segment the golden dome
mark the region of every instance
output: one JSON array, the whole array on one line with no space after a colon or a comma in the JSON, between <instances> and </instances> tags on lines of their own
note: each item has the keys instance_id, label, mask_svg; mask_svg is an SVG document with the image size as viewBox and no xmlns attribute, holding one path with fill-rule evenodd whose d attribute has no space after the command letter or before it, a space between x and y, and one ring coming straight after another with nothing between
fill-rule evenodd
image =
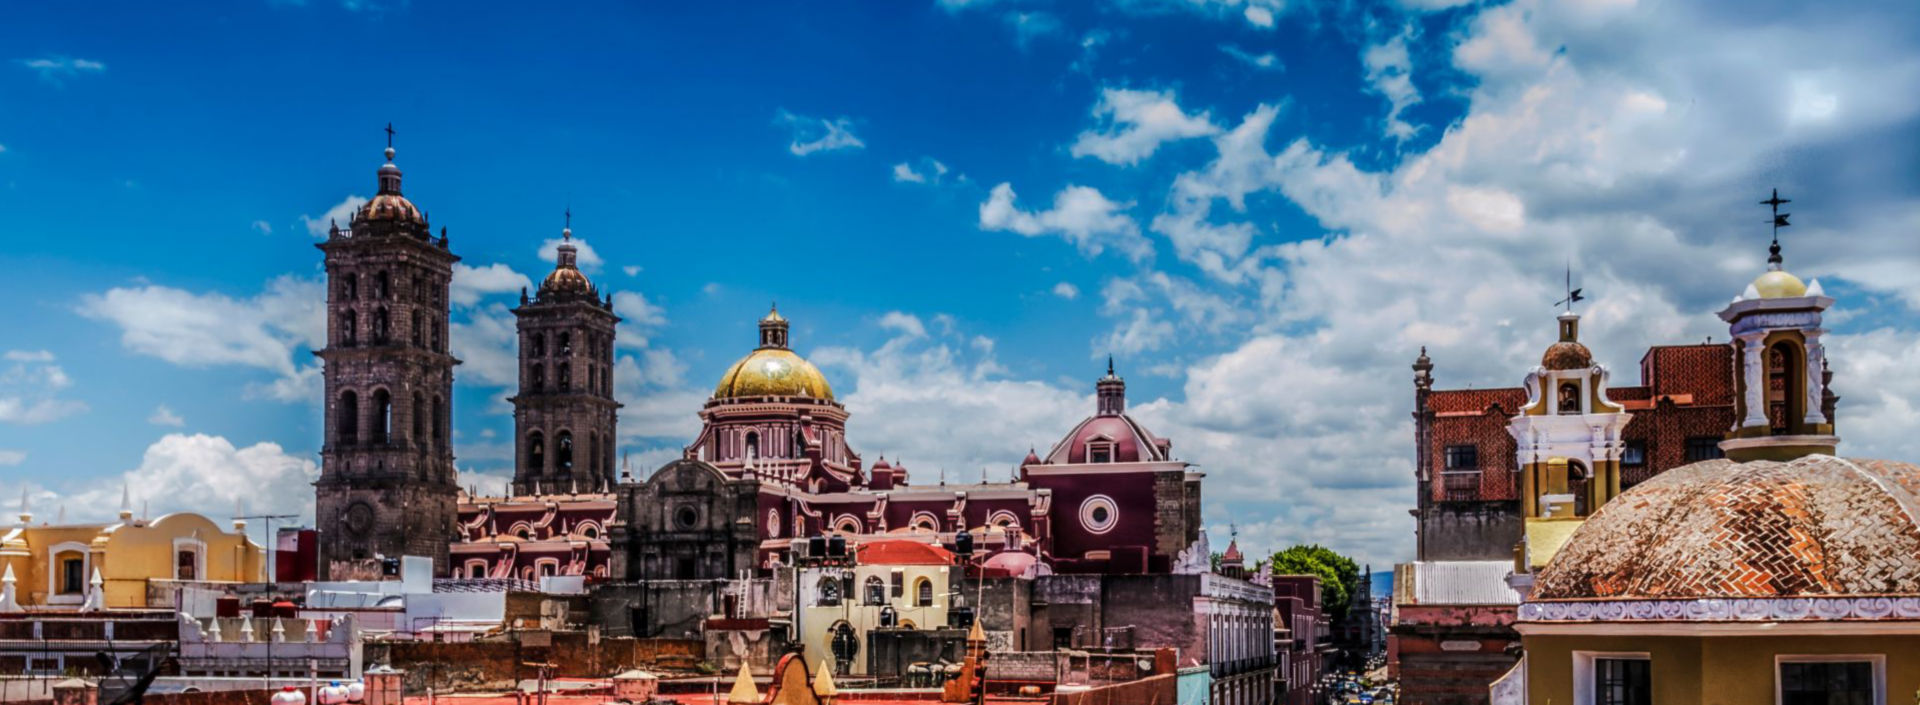
<instances>
[{"instance_id":1,"label":"golden dome","mask_svg":"<svg viewBox=\"0 0 1920 705\"><path fill-rule=\"evenodd\" d=\"M558 267L545 278L540 287L541 293L560 292L585 293L591 291L591 283L585 274L575 267L569 266Z\"/></svg>"},{"instance_id":2,"label":"golden dome","mask_svg":"<svg viewBox=\"0 0 1920 705\"><path fill-rule=\"evenodd\" d=\"M1805 296L1807 292L1807 285L1794 275L1783 270L1775 269L1766 272L1752 282L1752 288L1764 299L1798 297Z\"/></svg>"},{"instance_id":3,"label":"golden dome","mask_svg":"<svg viewBox=\"0 0 1920 705\"><path fill-rule=\"evenodd\" d=\"M425 220L420 211L408 199L397 193L380 193L362 205L358 211L358 221L397 221L425 225Z\"/></svg>"},{"instance_id":4,"label":"golden dome","mask_svg":"<svg viewBox=\"0 0 1920 705\"><path fill-rule=\"evenodd\" d=\"M810 363L790 350L782 348L761 348L753 351L730 367L714 391L714 398L764 397L769 396L802 397L830 401L834 399L833 392L825 377Z\"/></svg>"}]
</instances>

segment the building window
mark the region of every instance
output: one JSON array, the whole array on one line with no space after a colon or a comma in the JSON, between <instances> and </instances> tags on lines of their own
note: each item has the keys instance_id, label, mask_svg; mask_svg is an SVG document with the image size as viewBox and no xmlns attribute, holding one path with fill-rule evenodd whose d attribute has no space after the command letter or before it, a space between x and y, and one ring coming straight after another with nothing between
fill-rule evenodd
<instances>
[{"instance_id":1,"label":"building window","mask_svg":"<svg viewBox=\"0 0 1920 705\"><path fill-rule=\"evenodd\" d=\"M545 470L545 455L544 436L538 431L529 432L527 439L528 466L534 476L543 475Z\"/></svg>"},{"instance_id":2,"label":"building window","mask_svg":"<svg viewBox=\"0 0 1920 705\"><path fill-rule=\"evenodd\" d=\"M1082 526L1091 533L1102 534L1111 530L1117 524L1117 506L1111 498L1104 495L1095 495L1082 502L1079 513Z\"/></svg>"},{"instance_id":3,"label":"building window","mask_svg":"<svg viewBox=\"0 0 1920 705\"><path fill-rule=\"evenodd\" d=\"M563 430L556 435L556 456L555 469L561 473L571 473L573 466L573 440L570 431Z\"/></svg>"},{"instance_id":4,"label":"building window","mask_svg":"<svg viewBox=\"0 0 1920 705\"><path fill-rule=\"evenodd\" d=\"M376 444L384 444L390 442L392 427L392 403L391 396L387 390L381 389L375 391L373 399L374 404L373 433L372 441Z\"/></svg>"},{"instance_id":5,"label":"building window","mask_svg":"<svg viewBox=\"0 0 1920 705\"><path fill-rule=\"evenodd\" d=\"M80 594L84 592L86 587L85 558L77 556L62 557L59 562L61 569L60 594Z\"/></svg>"},{"instance_id":6,"label":"building window","mask_svg":"<svg viewBox=\"0 0 1920 705\"><path fill-rule=\"evenodd\" d=\"M1595 689L1593 701L1594 705L1651 705L1650 661L1646 659L1630 658L1600 658L1594 660Z\"/></svg>"},{"instance_id":7,"label":"building window","mask_svg":"<svg viewBox=\"0 0 1920 705\"><path fill-rule=\"evenodd\" d=\"M1626 442L1622 452L1621 464L1625 466L1641 466L1646 464L1646 457L1647 449L1645 440L1632 440Z\"/></svg>"},{"instance_id":8,"label":"building window","mask_svg":"<svg viewBox=\"0 0 1920 705\"><path fill-rule=\"evenodd\" d=\"M1446 447L1444 452L1445 468L1449 470L1468 469L1477 469L1479 465L1477 455L1477 446L1471 445L1454 445Z\"/></svg>"},{"instance_id":9,"label":"building window","mask_svg":"<svg viewBox=\"0 0 1920 705\"><path fill-rule=\"evenodd\" d=\"M1844 656L1825 656L1809 657L1781 656L1778 663L1777 686L1777 704L1782 705L1881 705L1885 702L1884 657Z\"/></svg>"},{"instance_id":10,"label":"building window","mask_svg":"<svg viewBox=\"0 0 1920 705\"><path fill-rule=\"evenodd\" d=\"M1577 382L1568 381L1560 384L1558 390L1558 415L1578 415L1582 413L1580 386Z\"/></svg>"},{"instance_id":11,"label":"building window","mask_svg":"<svg viewBox=\"0 0 1920 705\"><path fill-rule=\"evenodd\" d=\"M1719 445L1720 439L1712 436L1689 437L1685 442L1685 461L1689 463L1722 458L1724 455Z\"/></svg>"},{"instance_id":12,"label":"building window","mask_svg":"<svg viewBox=\"0 0 1920 705\"><path fill-rule=\"evenodd\" d=\"M337 437L336 442L350 444L358 441L359 431L359 411L357 394L350 390L342 393L337 412Z\"/></svg>"},{"instance_id":13,"label":"building window","mask_svg":"<svg viewBox=\"0 0 1920 705\"><path fill-rule=\"evenodd\" d=\"M821 578L817 585L818 595L816 606L827 607L832 607L841 605L840 583L837 577L831 576L826 576Z\"/></svg>"},{"instance_id":14,"label":"building window","mask_svg":"<svg viewBox=\"0 0 1920 705\"><path fill-rule=\"evenodd\" d=\"M1479 499L1480 477L1479 472L1450 472L1442 474L1446 501L1473 501Z\"/></svg>"},{"instance_id":15,"label":"building window","mask_svg":"<svg viewBox=\"0 0 1920 705\"><path fill-rule=\"evenodd\" d=\"M1087 463L1109 463L1114 462L1114 444L1109 441L1092 441L1087 444Z\"/></svg>"},{"instance_id":16,"label":"building window","mask_svg":"<svg viewBox=\"0 0 1920 705\"><path fill-rule=\"evenodd\" d=\"M201 579L197 571L197 555L195 551L187 549L176 550L175 575L175 580L192 581Z\"/></svg>"},{"instance_id":17,"label":"building window","mask_svg":"<svg viewBox=\"0 0 1920 705\"><path fill-rule=\"evenodd\" d=\"M865 604L872 606L885 605L887 596L887 589L885 581L878 576L870 576L864 581L865 595Z\"/></svg>"},{"instance_id":18,"label":"building window","mask_svg":"<svg viewBox=\"0 0 1920 705\"><path fill-rule=\"evenodd\" d=\"M914 605L920 607L927 607L933 605L933 587L930 580L924 577L919 579L915 583L915 600Z\"/></svg>"},{"instance_id":19,"label":"building window","mask_svg":"<svg viewBox=\"0 0 1920 705\"><path fill-rule=\"evenodd\" d=\"M351 347L357 345L357 313L350 309L343 312L341 319L341 326L342 330L341 337L344 346Z\"/></svg>"},{"instance_id":20,"label":"building window","mask_svg":"<svg viewBox=\"0 0 1920 705\"><path fill-rule=\"evenodd\" d=\"M699 517L698 511L693 505L682 505L675 510L674 517L674 525L681 530L692 530L697 526Z\"/></svg>"}]
</instances>

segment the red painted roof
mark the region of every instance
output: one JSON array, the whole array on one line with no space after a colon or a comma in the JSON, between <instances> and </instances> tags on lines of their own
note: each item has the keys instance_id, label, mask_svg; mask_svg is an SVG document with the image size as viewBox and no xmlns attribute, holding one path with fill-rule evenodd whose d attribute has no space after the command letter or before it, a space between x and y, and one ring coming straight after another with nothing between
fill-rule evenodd
<instances>
[{"instance_id":1,"label":"red painted roof","mask_svg":"<svg viewBox=\"0 0 1920 705\"><path fill-rule=\"evenodd\" d=\"M861 564L884 565L952 565L954 554L941 547L910 540L894 539L865 542L856 548L856 560Z\"/></svg>"}]
</instances>

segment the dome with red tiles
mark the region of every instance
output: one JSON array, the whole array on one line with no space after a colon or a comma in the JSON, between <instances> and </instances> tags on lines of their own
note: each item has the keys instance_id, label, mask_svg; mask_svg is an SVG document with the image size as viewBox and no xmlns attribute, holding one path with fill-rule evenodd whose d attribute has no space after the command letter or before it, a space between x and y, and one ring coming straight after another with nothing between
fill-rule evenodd
<instances>
[{"instance_id":1,"label":"dome with red tiles","mask_svg":"<svg viewBox=\"0 0 1920 705\"><path fill-rule=\"evenodd\" d=\"M1734 462L1723 459L1699 462L1664 472L1611 500L1578 529L1539 576L1530 601L1920 596L1920 467L1900 462L1842 458L1816 454L1785 461Z\"/></svg>"}]
</instances>

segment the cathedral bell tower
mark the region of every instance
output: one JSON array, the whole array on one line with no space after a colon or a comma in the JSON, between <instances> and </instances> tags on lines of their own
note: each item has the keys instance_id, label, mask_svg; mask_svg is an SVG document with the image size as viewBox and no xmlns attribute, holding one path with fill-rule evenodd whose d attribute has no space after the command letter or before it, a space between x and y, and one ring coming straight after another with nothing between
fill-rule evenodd
<instances>
[{"instance_id":1,"label":"cathedral bell tower","mask_svg":"<svg viewBox=\"0 0 1920 705\"><path fill-rule=\"evenodd\" d=\"M1760 203L1773 206L1775 237L1769 250L1768 269L1717 315L1729 324L1739 362L1736 403L1736 425L1719 445L1728 458L1741 462L1764 459L1782 461L1815 453L1834 454L1838 443L1833 418L1835 397L1828 391L1823 343L1822 313L1834 303L1816 279L1807 284L1784 269L1777 228L1788 226L1788 214L1778 213L1778 206L1790 201L1778 198L1777 189L1772 198Z\"/></svg>"},{"instance_id":2,"label":"cathedral bell tower","mask_svg":"<svg viewBox=\"0 0 1920 705\"><path fill-rule=\"evenodd\" d=\"M614 400L612 375L617 317L612 311L611 295L602 299L595 286L577 266L577 247L571 241L570 210L554 268L531 299L523 290L520 306L514 309L519 336L520 388L510 400L514 408L516 439L515 494L526 495L610 491L614 483L617 412L621 405Z\"/></svg>"},{"instance_id":3,"label":"cathedral bell tower","mask_svg":"<svg viewBox=\"0 0 1920 705\"><path fill-rule=\"evenodd\" d=\"M393 162L390 125L385 163L377 170L378 192L352 215L345 230L335 224L321 244L327 278L327 344L316 353L323 365L325 415L321 476L315 484L321 574L337 580L378 576L376 557L432 556L437 573L444 574L456 515L457 484L450 441L449 415L455 359L447 349L448 289L456 256L449 251L444 229L435 238L426 215L401 194L401 171Z\"/></svg>"}]
</instances>

